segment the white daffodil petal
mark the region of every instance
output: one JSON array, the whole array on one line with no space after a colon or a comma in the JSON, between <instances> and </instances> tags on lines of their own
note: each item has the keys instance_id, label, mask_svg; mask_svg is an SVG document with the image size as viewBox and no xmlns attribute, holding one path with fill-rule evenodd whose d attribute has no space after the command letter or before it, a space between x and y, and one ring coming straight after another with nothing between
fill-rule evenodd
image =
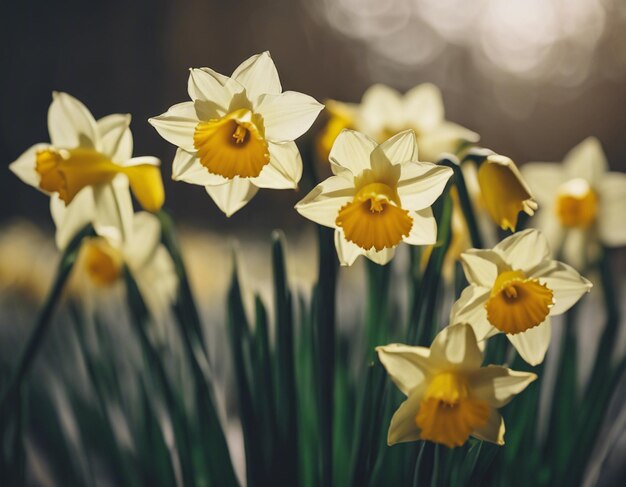
<instances>
[{"instance_id":1,"label":"white daffodil petal","mask_svg":"<svg viewBox=\"0 0 626 487\"><path fill-rule=\"evenodd\" d=\"M498 445L504 445L505 426L504 421L500 413L494 409L491 413L486 424L483 426L474 430L472 434L475 438L497 444Z\"/></svg>"},{"instance_id":2,"label":"white daffodil petal","mask_svg":"<svg viewBox=\"0 0 626 487\"><path fill-rule=\"evenodd\" d=\"M245 87L249 99L253 101L263 94L279 94L283 91L275 65L268 51L252 56L241 64L232 74L232 78Z\"/></svg>"},{"instance_id":3,"label":"white daffodil petal","mask_svg":"<svg viewBox=\"0 0 626 487\"><path fill-rule=\"evenodd\" d=\"M195 101L200 100L214 103L221 111L228 111L232 99L235 94L243 91L243 86L236 81L213 70L205 67L205 68L191 68L188 83L188 92L191 99Z\"/></svg>"},{"instance_id":4,"label":"white daffodil petal","mask_svg":"<svg viewBox=\"0 0 626 487\"><path fill-rule=\"evenodd\" d=\"M183 181L191 184L195 184L203 186L212 186L225 184L228 180L222 176L210 173L207 168L202 165L196 155L197 154L187 152L182 149L178 148L173 162L172 171L172 179L178 181Z\"/></svg>"},{"instance_id":5,"label":"white daffodil petal","mask_svg":"<svg viewBox=\"0 0 626 487\"><path fill-rule=\"evenodd\" d=\"M457 301L453 304L450 315L450 323L454 324L459 323L466 323L471 325L479 341L484 339L493 332L493 326L488 322L485 306L490 294L490 289L477 286L468 286L463 291Z\"/></svg>"},{"instance_id":6,"label":"white daffodil petal","mask_svg":"<svg viewBox=\"0 0 626 487\"><path fill-rule=\"evenodd\" d=\"M44 150L50 147L48 144L36 144L28 149L13 162L9 165L9 169L25 183L39 189L40 177L36 170L36 158L37 152Z\"/></svg>"},{"instance_id":7,"label":"white daffodil petal","mask_svg":"<svg viewBox=\"0 0 626 487\"><path fill-rule=\"evenodd\" d=\"M118 174L110 184L102 184L93 186L93 197L95 206L94 227L97 233L104 227L112 227L118 229L122 235L122 240L127 240L132 233L133 211L133 207L129 187L128 180L125 175Z\"/></svg>"},{"instance_id":8,"label":"white daffodil petal","mask_svg":"<svg viewBox=\"0 0 626 487\"><path fill-rule=\"evenodd\" d=\"M550 315L555 316L563 313L573 306L585 293L589 292L592 286L591 282L580 275L573 267L558 261L552 261L544 267L538 269L536 274L532 276L538 278L543 283L553 292L554 305L550 309Z\"/></svg>"},{"instance_id":9,"label":"white daffodil petal","mask_svg":"<svg viewBox=\"0 0 626 487\"><path fill-rule=\"evenodd\" d=\"M205 186L207 192L211 197L219 208L224 212L227 217L232 216L237 211L247 204L258 191L258 187L253 184L249 180L245 179L235 178L227 183L216 186Z\"/></svg>"},{"instance_id":10,"label":"white daffodil petal","mask_svg":"<svg viewBox=\"0 0 626 487\"><path fill-rule=\"evenodd\" d=\"M444 121L444 106L441 92L438 87L430 83L423 83L411 89L404 95L403 102L403 106L406 120L411 121L412 124L421 131L426 132L434 129Z\"/></svg>"},{"instance_id":11,"label":"white daffodil petal","mask_svg":"<svg viewBox=\"0 0 626 487\"><path fill-rule=\"evenodd\" d=\"M477 133L451 122L444 122L433 129L427 132L420 134L418 138L418 143L420 155L420 160L435 163L446 153L456 153L461 143L466 142L474 143L478 141L480 137Z\"/></svg>"},{"instance_id":12,"label":"white daffodil petal","mask_svg":"<svg viewBox=\"0 0 626 487\"><path fill-rule=\"evenodd\" d=\"M608 163L601 145L598 139L594 137L589 137L568 152L563 161L563 165L569 179L580 178L585 179L593 188L599 183L608 169Z\"/></svg>"},{"instance_id":13,"label":"white daffodil petal","mask_svg":"<svg viewBox=\"0 0 626 487\"><path fill-rule=\"evenodd\" d=\"M99 149L99 137L96 122L91 113L83 103L66 93L60 92L53 92L53 99L48 112L48 127L51 143L58 148L65 148L86 147Z\"/></svg>"},{"instance_id":14,"label":"white daffodil petal","mask_svg":"<svg viewBox=\"0 0 626 487\"><path fill-rule=\"evenodd\" d=\"M50 199L50 209L52 217L56 227L55 241L58 249L64 251L73 238L87 225L93 222L95 214L94 198L92 189L88 187L79 192L67 207L57 194L52 195Z\"/></svg>"},{"instance_id":15,"label":"white daffodil petal","mask_svg":"<svg viewBox=\"0 0 626 487\"><path fill-rule=\"evenodd\" d=\"M430 358L438 364L442 364L441 368L445 368L445 365L470 369L481 367L483 356L478 346L475 333L471 326L467 324L453 324L443 329L435 338L430 349Z\"/></svg>"},{"instance_id":16,"label":"white daffodil petal","mask_svg":"<svg viewBox=\"0 0 626 487\"><path fill-rule=\"evenodd\" d=\"M302 175L303 166L301 156L297 146L294 142L288 142L281 144L276 144L269 141L270 161L263 169L258 177L254 179L254 183L257 187L275 189L296 189Z\"/></svg>"},{"instance_id":17,"label":"white daffodil petal","mask_svg":"<svg viewBox=\"0 0 626 487\"><path fill-rule=\"evenodd\" d=\"M429 376L433 373L429 357L430 353L429 349L425 347L418 347L399 344L391 344L389 345L376 347L376 351L380 360L395 385L407 396Z\"/></svg>"},{"instance_id":18,"label":"white daffodil petal","mask_svg":"<svg viewBox=\"0 0 626 487\"><path fill-rule=\"evenodd\" d=\"M364 255L365 251L353 243L346 240L342 230L337 229L334 234L335 245L340 265L345 266L351 266L360 255Z\"/></svg>"},{"instance_id":19,"label":"white daffodil petal","mask_svg":"<svg viewBox=\"0 0 626 487\"><path fill-rule=\"evenodd\" d=\"M402 208L417 210L431 206L434 202L442 193L453 172L451 168L420 162L408 162L400 165L401 170L400 179L398 183L397 191L402 203Z\"/></svg>"},{"instance_id":20,"label":"white daffodil petal","mask_svg":"<svg viewBox=\"0 0 626 487\"><path fill-rule=\"evenodd\" d=\"M390 262L395 254L396 246L391 248L385 248L379 251L372 249L365 251L364 255L369 259L374 262L380 265L384 265Z\"/></svg>"},{"instance_id":21,"label":"white daffodil petal","mask_svg":"<svg viewBox=\"0 0 626 487\"><path fill-rule=\"evenodd\" d=\"M601 200L601 205L598 217L598 227L600 239L605 245L612 247L622 246L626 245L626 226L624 223L624 212L626 208L626 174L614 172L610 172L603 177L598 188Z\"/></svg>"},{"instance_id":22,"label":"white daffodil petal","mask_svg":"<svg viewBox=\"0 0 626 487\"><path fill-rule=\"evenodd\" d=\"M499 243L494 249L497 252L502 256L504 261L514 270L521 270L526 272L531 270L546 260L550 258L550 250L546 239L541 232L535 229L528 229L517 233L508 237Z\"/></svg>"},{"instance_id":23,"label":"white daffodil petal","mask_svg":"<svg viewBox=\"0 0 626 487\"><path fill-rule=\"evenodd\" d=\"M519 394L531 383L537 378L535 373L515 371L502 366L490 365L476 370L469 374L469 384L473 394L478 398L487 401L492 407L497 408L503 407L511 401L515 395Z\"/></svg>"},{"instance_id":24,"label":"white daffodil petal","mask_svg":"<svg viewBox=\"0 0 626 487\"><path fill-rule=\"evenodd\" d=\"M589 263L587 258L590 250L595 246L595 242L592 241L591 236L585 229L579 228L570 228L563 231L563 236L561 253L564 260L577 269L585 269Z\"/></svg>"},{"instance_id":25,"label":"white daffodil petal","mask_svg":"<svg viewBox=\"0 0 626 487\"><path fill-rule=\"evenodd\" d=\"M404 238L403 242L413 245L430 245L435 243L437 239L437 224L430 207L428 207L418 211L410 211L409 214L413 222L410 232L408 237Z\"/></svg>"},{"instance_id":26,"label":"white daffodil petal","mask_svg":"<svg viewBox=\"0 0 626 487\"><path fill-rule=\"evenodd\" d=\"M292 91L288 91L277 95L265 94L260 97L256 110L263 118L266 138L271 141L278 142L292 141L304 134L311 126L324 106L308 95Z\"/></svg>"},{"instance_id":27,"label":"white daffodil petal","mask_svg":"<svg viewBox=\"0 0 626 487\"><path fill-rule=\"evenodd\" d=\"M365 170L370 169L370 155L377 146L376 142L360 132L344 129L337 137L330 151L329 158L333 173L337 175L346 169L350 171L353 176L357 176Z\"/></svg>"},{"instance_id":28,"label":"white daffodil petal","mask_svg":"<svg viewBox=\"0 0 626 487\"><path fill-rule=\"evenodd\" d=\"M161 240L161 226L157 217L149 212L142 211L134 214L131 237L124 242L123 253L128 263L132 263L132 266L137 269L145 265L154 255Z\"/></svg>"},{"instance_id":29,"label":"white daffodil petal","mask_svg":"<svg viewBox=\"0 0 626 487\"><path fill-rule=\"evenodd\" d=\"M346 178L339 176L332 176L319 184L304 198L295 205L295 209L303 216L321 225L333 228L336 226L336 219L340 208L346 204L351 202L355 194L355 190L353 186Z\"/></svg>"},{"instance_id":30,"label":"white daffodil petal","mask_svg":"<svg viewBox=\"0 0 626 487\"><path fill-rule=\"evenodd\" d=\"M416 424L416 416L419 409L423 394L423 386L415 389L395 412L391 420L387 441L389 446L399 443L413 441L420 439L420 431Z\"/></svg>"},{"instance_id":31,"label":"white daffodil petal","mask_svg":"<svg viewBox=\"0 0 626 487\"><path fill-rule=\"evenodd\" d=\"M171 143L189 152L196 152L193 138L196 127L199 121L196 114L196 110L193 102L184 102L172 106L168 111L161 115L149 119L149 123L153 126L162 137Z\"/></svg>"},{"instance_id":32,"label":"white daffodil petal","mask_svg":"<svg viewBox=\"0 0 626 487\"><path fill-rule=\"evenodd\" d=\"M498 254L492 250L471 249L461 254L460 258L464 273L469 283L489 288L493 286L497 278L499 269L498 268L502 260Z\"/></svg>"},{"instance_id":33,"label":"white daffodil petal","mask_svg":"<svg viewBox=\"0 0 626 487\"><path fill-rule=\"evenodd\" d=\"M557 189L565 180L566 176L562 164L537 162L524 164L520 169L523 176L540 206L540 212L545 210L545 206L552 206L555 198Z\"/></svg>"},{"instance_id":34,"label":"white daffodil petal","mask_svg":"<svg viewBox=\"0 0 626 487\"><path fill-rule=\"evenodd\" d=\"M133 147L133 141L132 134L129 127L132 117L128 114L113 114L102 118L97 121L97 125L100 135L100 151L116 163L122 163L132 157Z\"/></svg>"},{"instance_id":35,"label":"white daffodil petal","mask_svg":"<svg viewBox=\"0 0 626 487\"><path fill-rule=\"evenodd\" d=\"M418 149L416 136L414 130L406 130L395 135L381 144L375 151L381 150L389 161L393 164L399 164L418 160Z\"/></svg>"},{"instance_id":36,"label":"white daffodil petal","mask_svg":"<svg viewBox=\"0 0 626 487\"><path fill-rule=\"evenodd\" d=\"M366 90L362 98L360 113L359 122L365 132L371 134L377 134L386 129L404 128L405 120L402 120L403 109L402 104L402 97L399 92L387 86L380 84L375 84Z\"/></svg>"},{"instance_id":37,"label":"white daffodil petal","mask_svg":"<svg viewBox=\"0 0 626 487\"><path fill-rule=\"evenodd\" d=\"M537 365L543 361L550 343L551 335L551 323L548 316L543 323L524 332L512 335L508 333L506 336L522 358L531 365Z\"/></svg>"},{"instance_id":38,"label":"white daffodil petal","mask_svg":"<svg viewBox=\"0 0 626 487\"><path fill-rule=\"evenodd\" d=\"M149 260L145 262L142 266L136 267L133 261L129 261L129 267L135 279L140 292L145 301L146 305L151 316L157 323L165 317L169 311L176 298L178 286L178 281L173 260L163 245L158 245L155 249Z\"/></svg>"}]
</instances>

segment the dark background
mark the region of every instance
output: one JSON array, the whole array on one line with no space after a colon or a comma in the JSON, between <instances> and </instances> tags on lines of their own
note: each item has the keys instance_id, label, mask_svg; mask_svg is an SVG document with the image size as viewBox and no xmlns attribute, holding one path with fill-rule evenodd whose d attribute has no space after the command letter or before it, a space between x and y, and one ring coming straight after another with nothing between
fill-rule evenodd
<instances>
[{"instance_id":1,"label":"dark background","mask_svg":"<svg viewBox=\"0 0 626 487\"><path fill-rule=\"evenodd\" d=\"M356 102L372 82L385 82L401 90L426 81L436 82L443 90L447 117L481 133L483 145L510 156L520 164L529 160L560 160L566 151L590 134L600 137L614 169L626 170L626 2L618 0L570 2L510 0L497 6L490 0L463 2L456 0L272 0L134 0L83 1L75 0L1 0L0 13L0 166L0 224L20 216L49 226L48 198L20 182L5 167L32 144L48 140L46 118L52 90L67 91L85 103L98 118L113 112L131 112L136 155L155 155L162 158L168 205L181 220L208 228L259 227L303 224L291 207L303 194L290 191L261 191L252 203L227 221L200 187L170 181L173 147L157 135L146 119L187 98L186 83L189 67L209 66L227 75L249 55L270 49L285 88L309 93L322 101L327 97ZM269 211L281 204L285 211ZM450 24L458 30L448 33Z\"/></svg>"}]
</instances>

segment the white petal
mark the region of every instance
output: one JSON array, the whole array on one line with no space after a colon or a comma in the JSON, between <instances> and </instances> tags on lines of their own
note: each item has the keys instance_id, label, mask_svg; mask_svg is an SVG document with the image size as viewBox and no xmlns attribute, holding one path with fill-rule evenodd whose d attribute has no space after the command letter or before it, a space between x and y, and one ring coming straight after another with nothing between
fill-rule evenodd
<instances>
[{"instance_id":1,"label":"white petal","mask_svg":"<svg viewBox=\"0 0 626 487\"><path fill-rule=\"evenodd\" d=\"M266 94L261 96L255 109L263 118L266 138L275 142L292 141L304 134L311 126L324 106L308 95L292 91L288 91L281 94L275 95Z\"/></svg>"},{"instance_id":2,"label":"white petal","mask_svg":"<svg viewBox=\"0 0 626 487\"><path fill-rule=\"evenodd\" d=\"M369 134L377 134L386 129L404 129L405 121L403 118L402 98L399 92L387 86L380 84L375 84L366 90L363 96L361 105L359 122L365 132Z\"/></svg>"},{"instance_id":3,"label":"white petal","mask_svg":"<svg viewBox=\"0 0 626 487\"><path fill-rule=\"evenodd\" d=\"M565 181L566 177L562 164L537 162L524 164L520 169L523 176L539 204L541 209L547 205L552 206L556 197L556 193L560 185Z\"/></svg>"},{"instance_id":4,"label":"white petal","mask_svg":"<svg viewBox=\"0 0 626 487\"><path fill-rule=\"evenodd\" d=\"M335 245L340 265L345 266L351 266L360 255L364 255L365 251L354 243L347 241L341 229L336 229L334 236Z\"/></svg>"},{"instance_id":5,"label":"white petal","mask_svg":"<svg viewBox=\"0 0 626 487\"><path fill-rule=\"evenodd\" d=\"M477 344L476 336L472 327L468 324L453 324L444 328L434 339L430 349L430 358L437 363L454 367L458 367L466 369L473 369L480 368L483 358L482 354Z\"/></svg>"},{"instance_id":6,"label":"white petal","mask_svg":"<svg viewBox=\"0 0 626 487\"><path fill-rule=\"evenodd\" d=\"M539 278L540 282L546 285L553 292L554 304L550 310L550 315L554 316L563 313L573 306L585 293L589 292L592 286L591 282L584 278L573 268L566 264L556 261L552 261L539 269L531 276Z\"/></svg>"},{"instance_id":7,"label":"white petal","mask_svg":"<svg viewBox=\"0 0 626 487\"><path fill-rule=\"evenodd\" d=\"M319 184L303 199L295 205L295 209L303 216L319 224L333 228L336 226L335 221L340 208L346 204L352 201L355 191L354 187L347 179L340 176L331 176Z\"/></svg>"},{"instance_id":8,"label":"white petal","mask_svg":"<svg viewBox=\"0 0 626 487\"><path fill-rule=\"evenodd\" d=\"M124 244L123 253L128 264L137 269L145 265L153 256L157 248L160 244L161 236L161 227L158 218L154 215L145 211L141 211L134 214L132 225L132 232Z\"/></svg>"},{"instance_id":9,"label":"white petal","mask_svg":"<svg viewBox=\"0 0 626 487\"><path fill-rule=\"evenodd\" d=\"M496 409L492 410L487 422L485 425L473 431L471 435L478 439L491 442L500 445L504 445L505 426L504 421L500 413Z\"/></svg>"},{"instance_id":10,"label":"white petal","mask_svg":"<svg viewBox=\"0 0 626 487\"><path fill-rule=\"evenodd\" d=\"M193 102L184 102L172 106L168 111L161 115L148 119L149 123L153 126L162 137L171 143L189 152L196 152L194 145L193 136L199 121L197 117Z\"/></svg>"},{"instance_id":11,"label":"white petal","mask_svg":"<svg viewBox=\"0 0 626 487\"><path fill-rule=\"evenodd\" d=\"M224 112L228 111L231 102L234 95L243 91L243 86L235 80L220 74L209 68L191 68L188 82L188 92L191 99L214 103L219 110Z\"/></svg>"},{"instance_id":12,"label":"white petal","mask_svg":"<svg viewBox=\"0 0 626 487\"><path fill-rule=\"evenodd\" d=\"M469 283L489 288L493 287L498 275L498 265L501 261L500 256L492 250L471 249L461 254L460 260L463 267L464 273Z\"/></svg>"},{"instance_id":13,"label":"white petal","mask_svg":"<svg viewBox=\"0 0 626 487\"><path fill-rule=\"evenodd\" d=\"M612 247L622 246L626 245L626 226L625 222L626 200L626 173L609 172L601 181L598 187L600 199L600 205L598 219L598 228L601 241L606 245Z\"/></svg>"},{"instance_id":14,"label":"white petal","mask_svg":"<svg viewBox=\"0 0 626 487\"><path fill-rule=\"evenodd\" d=\"M438 166L430 163L420 162L408 162L401 164L401 174L397 189L399 195L404 209L410 209L417 210L431 206L434 202L442 193L448 181L453 173L452 169L444 166Z\"/></svg>"},{"instance_id":15,"label":"white petal","mask_svg":"<svg viewBox=\"0 0 626 487\"><path fill-rule=\"evenodd\" d=\"M392 417L388 433L387 441L389 446L399 443L419 440L420 435L420 431L416 424L416 417L423 395L424 388L420 387L413 391L405 401L401 404Z\"/></svg>"},{"instance_id":16,"label":"white petal","mask_svg":"<svg viewBox=\"0 0 626 487\"><path fill-rule=\"evenodd\" d=\"M55 241L59 250L63 251L75 236L88 224L93 222L95 215L95 210L93 192L92 187L86 187L77 194L68 206L59 198L58 194L52 194L50 201L50 209L52 217L56 227Z\"/></svg>"},{"instance_id":17,"label":"white petal","mask_svg":"<svg viewBox=\"0 0 626 487\"><path fill-rule=\"evenodd\" d=\"M220 209L224 212L227 217L232 216L237 211L247 204L258 191L258 187L253 184L249 180L245 179L236 178L224 184L215 186L206 186L205 189Z\"/></svg>"},{"instance_id":18,"label":"white petal","mask_svg":"<svg viewBox=\"0 0 626 487\"><path fill-rule=\"evenodd\" d=\"M547 240L542 233L535 229L529 229L516 233L506 238L493 249L500 254L505 262L514 270L520 270L527 272L549 259L551 254Z\"/></svg>"},{"instance_id":19,"label":"white petal","mask_svg":"<svg viewBox=\"0 0 626 487\"><path fill-rule=\"evenodd\" d=\"M369 259L374 262L380 265L385 265L391 261L395 254L396 246L391 248L384 248L379 251L372 249L365 251L364 255Z\"/></svg>"},{"instance_id":20,"label":"white petal","mask_svg":"<svg viewBox=\"0 0 626 487\"><path fill-rule=\"evenodd\" d=\"M161 161L157 157L151 156L138 156L127 159L123 162L118 165L125 167L131 167L139 165L150 165L158 167L161 165Z\"/></svg>"},{"instance_id":21,"label":"white petal","mask_svg":"<svg viewBox=\"0 0 626 487\"><path fill-rule=\"evenodd\" d=\"M418 160L418 154L417 139L413 130L406 130L395 135L378 146L378 148L373 152L376 153L380 150L392 164L399 164Z\"/></svg>"},{"instance_id":22,"label":"white petal","mask_svg":"<svg viewBox=\"0 0 626 487\"><path fill-rule=\"evenodd\" d=\"M182 149L178 148L173 162L172 171L172 179L178 181L183 181L191 184L195 184L205 186L210 186L223 184L228 181L226 178L209 172L207 168L202 165L196 155L197 154L187 152Z\"/></svg>"},{"instance_id":23,"label":"white petal","mask_svg":"<svg viewBox=\"0 0 626 487\"><path fill-rule=\"evenodd\" d=\"M372 152L377 146L376 142L360 132L344 129L337 137L331 149L329 156L332 172L337 175L346 169L350 171L352 175L357 176L366 170L371 168L370 156Z\"/></svg>"},{"instance_id":24,"label":"white petal","mask_svg":"<svg viewBox=\"0 0 626 487\"><path fill-rule=\"evenodd\" d=\"M406 120L411 122L418 129L425 132L433 129L443 122L444 118L444 107L441 92L438 87L430 83L424 83L413 88L404 95L403 104Z\"/></svg>"},{"instance_id":25,"label":"white petal","mask_svg":"<svg viewBox=\"0 0 626 487\"><path fill-rule=\"evenodd\" d=\"M567 228L563 233L561 253L563 260L577 269L585 269L589 263L587 258L589 250L593 247L596 242L594 242L591 234L586 229L578 228Z\"/></svg>"},{"instance_id":26,"label":"white petal","mask_svg":"<svg viewBox=\"0 0 626 487\"><path fill-rule=\"evenodd\" d=\"M138 268L129 263L129 266L138 286L140 292L145 301L146 305L151 316L157 323L166 317L166 315L176 299L178 286L178 280L174 264L171 257L163 245L158 245L155 249L149 260L142 266Z\"/></svg>"},{"instance_id":27,"label":"white petal","mask_svg":"<svg viewBox=\"0 0 626 487\"><path fill-rule=\"evenodd\" d=\"M133 147L133 141L132 134L129 127L132 117L128 114L113 114L102 118L97 121L97 125L100 136L100 151L105 155L111 158L111 160L118 163L122 163L132 157Z\"/></svg>"},{"instance_id":28,"label":"white petal","mask_svg":"<svg viewBox=\"0 0 626 487\"><path fill-rule=\"evenodd\" d=\"M110 184L93 185L93 195L95 207L94 225L95 231L100 233L102 227L113 227L121 232L122 240L128 239L132 233L133 211L133 207L127 177L119 173Z\"/></svg>"},{"instance_id":29,"label":"white petal","mask_svg":"<svg viewBox=\"0 0 626 487\"><path fill-rule=\"evenodd\" d=\"M280 94L282 89L277 70L269 52L267 51L260 54L252 56L241 64L233 73L232 77L245 87L249 99L253 101L263 94Z\"/></svg>"},{"instance_id":30,"label":"white petal","mask_svg":"<svg viewBox=\"0 0 626 487\"><path fill-rule=\"evenodd\" d=\"M488 322L485 306L490 294L490 289L471 285L464 289L457 301L453 304L450 315L450 324L466 323L472 326L478 340L482 340L493 333L493 326Z\"/></svg>"},{"instance_id":31,"label":"white petal","mask_svg":"<svg viewBox=\"0 0 626 487\"><path fill-rule=\"evenodd\" d=\"M588 181L592 187L595 187L601 180L608 169L608 164L602 147L598 139L594 137L589 137L572 149L565 157L563 161L563 165L567 174L570 179L577 178L582 178Z\"/></svg>"},{"instance_id":32,"label":"white petal","mask_svg":"<svg viewBox=\"0 0 626 487\"><path fill-rule=\"evenodd\" d=\"M444 122L433 129L418 136L418 144L420 156L420 160L434 163L438 161L444 153L456 153L459 147L462 142L469 142L473 143L478 141L480 137L477 133L451 122Z\"/></svg>"},{"instance_id":33,"label":"white petal","mask_svg":"<svg viewBox=\"0 0 626 487\"><path fill-rule=\"evenodd\" d=\"M551 335L551 323L548 316L543 323L524 332L512 335L508 334L506 336L522 358L531 365L537 365L543 361L550 343Z\"/></svg>"},{"instance_id":34,"label":"white petal","mask_svg":"<svg viewBox=\"0 0 626 487\"><path fill-rule=\"evenodd\" d=\"M40 177L36 170L36 155L40 150L44 150L50 147L48 144L36 144L28 149L13 162L9 165L9 169L24 182L38 189L39 189Z\"/></svg>"},{"instance_id":35,"label":"white petal","mask_svg":"<svg viewBox=\"0 0 626 487\"><path fill-rule=\"evenodd\" d=\"M270 162L263 169L258 177L253 181L256 186L261 188L280 189L293 189L297 188L302 175L303 166L301 157L298 148L294 142L288 142L281 144L276 144L269 141Z\"/></svg>"},{"instance_id":36,"label":"white petal","mask_svg":"<svg viewBox=\"0 0 626 487\"><path fill-rule=\"evenodd\" d=\"M488 401L491 406L495 408L501 408L510 402L514 396L522 392L531 383L538 378L535 373L515 371L502 366L491 365L479 369L469 375L469 383L472 394L481 399Z\"/></svg>"},{"instance_id":37,"label":"white petal","mask_svg":"<svg viewBox=\"0 0 626 487\"><path fill-rule=\"evenodd\" d=\"M48 112L48 127L50 138L52 145L61 148L89 147L94 148L98 148L99 144L99 137L96 122L89 110L80 101L66 93L58 92L53 92L53 99Z\"/></svg>"},{"instance_id":38,"label":"white petal","mask_svg":"<svg viewBox=\"0 0 626 487\"><path fill-rule=\"evenodd\" d=\"M433 368L429 358L430 352L428 348L424 347L418 347L401 344L391 344L389 345L376 347L376 351L381 362L395 385L407 396L417 387L425 381L425 379L433 373Z\"/></svg>"},{"instance_id":39,"label":"white petal","mask_svg":"<svg viewBox=\"0 0 626 487\"><path fill-rule=\"evenodd\" d=\"M409 216L413 219L413 224L410 231L409 236L403 239L405 243L413 245L430 245L436 243L437 239L437 224L430 207L417 211L410 211Z\"/></svg>"}]
</instances>

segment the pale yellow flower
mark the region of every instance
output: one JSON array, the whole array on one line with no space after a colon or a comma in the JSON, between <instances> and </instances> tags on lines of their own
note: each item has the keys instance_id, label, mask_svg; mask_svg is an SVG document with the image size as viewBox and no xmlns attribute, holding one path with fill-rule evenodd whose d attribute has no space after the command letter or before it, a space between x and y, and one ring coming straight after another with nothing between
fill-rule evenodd
<instances>
[{"instance_id":1,"label":"pale yellow flower","mask_svg":"<svg viewBox=\"0 0 626 487\"><path fill-rule=\"evenodd\" d=\"M513 371L501 366L481 367L483 356L477 344L473 328L466 324L456 324L444 328L435 338L430 348L394 344L377 348L378 356L394 383L407 398L400 406L392 418L388 433L388 445L424 439L452 447L463 445L470 436L500 445L504 444L505 425L498 409L504 406L537 378L533 373Z\"/></svg>"},{"instance_id":2,"label":"pale yellow flower","mask_svg":"<svg viewBox=\"0 0 626 487\"><path fill-rule=\"evenodd\" d=\"M123 235L129 232L132 225L132 205L128 188L129 185L140 204L149 211L156 211L163 205L164 193L159 167L160 161L153 157L132 157L133 143L129 125L131 115L113 114L96 121L90 112L81 102L67 94L54 92L48 115L48 126L51 144L35 144L10 165L10 169L25 182L51 196L51 211L58 216L62 214L63 225L57 220L57 246L63 249L80 229L90 222L96 227L113 226L119 229Z\"/></svg>"},{"instance_id":3,"label":"pale yellow flower","mask_svg":"<svg viewBox=\"0 0 626 487\"><path fill-rule=\"evenodd\" d=\"M323 106L310 96L292 91L283 92L276 68L268 51L245 60L229 78L208 68L190 69L188 90L191 100L173 106L165 113L149 120L162 137L178 147L173 164L173 179L203 186L221 210L228 216L239 210L255 195L259 188L284 189L295 189L302 175L302 162L295 140L309 129Z\"/></svg>"},{"instance_id":4,"label":"pale yellow flower","mask_svg":"<svg viewBox=\"0 0 626 487\"><path fill-rule=\"evenodd\" d=\"M592 137L586 139L567 154L562 163L530 163L523 166L522 171L542 207L533 222L542 230L548 239L554 252L562 252L563 259L578 269L583 269L587 263L597 257L600 244L610 247L626 246L626 225L624 224L626 207L626 173L608 172L608 164L600 143L596 138Z\"/></svg>"},{"instance_id":5,"label":"pale yellow flower","mask_svg":"<svg viewBox=\"0 0 626 487\"><path fill-rule=\"evenodd\" d=\"M334 174L314 188L296 207L298 212L312 221L335 229L335 244L341 265L351 265L359 255L364 255L371 260L382 265L390 261L398 244L404 241L412 245L427 245L436 242L437 229L431 208L432 203L439 197L452 173L450 168L418 161L416 138L412 130L402 132L379 145L375 141L356 131L344 130L335 141L330 156L331 168Z\"/></svg>"},{"instance_id":6,"label":"pale yellow flower","mask_svg":"<svg viewBox=\"0 0 626 487\"><path fill-rule=\"evenodd\" d=\"M550 316L562 314L575 304L592 287L591 283L570 266L551 259L548 243L540 231L530 229L515 234L505 239L490 250L472 249L462 254L461 261L469 284L452 308L450 321L454 323L468 323L474 328L478 340L482 341L498 333L505 333L522 358L533 366L542 362L550 342L551 333Z\"/></svg>"}]
</instances>

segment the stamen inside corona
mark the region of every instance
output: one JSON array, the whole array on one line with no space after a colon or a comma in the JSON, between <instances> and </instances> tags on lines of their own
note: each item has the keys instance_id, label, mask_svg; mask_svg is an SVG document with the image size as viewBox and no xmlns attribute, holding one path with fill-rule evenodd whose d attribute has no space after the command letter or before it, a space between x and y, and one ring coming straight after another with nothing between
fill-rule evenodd
<instances>
[{"instance_id":1,"label":"stamen inside corona","mask_svg":"<svg viewBox=\"0 0 626 487\"><path fill-rule=\"evenodd\" d=\"M373 248L378 251L395 246L401 242L404 237L408 236L413 224L412 219L409 215L408 211L401 208L399 198L396 192L386 185L381 183L371 183L360 189L352 201L341 208L338 213L335 224L343 228L346 239L367 250Z\"/></svg>"},{"instance_id":2,"label":"stamen inside corona","mask_svg":"<svg viewBox=\"0 0 626 487\"><path fill-rule=\"evenodd\" d=\"M536 279L527 279L523 272L518 270L513 270L500 273L493 286L490 297L485 305L489 322L496 328L504 333L511 334L521 333L542 323L548 315L550 308L553 304L553 291Z\"/></svg>"},{"instance_id":3,"label":"stamen inside corona","mask_svg":"<svg viewBox=\"0 0 626 487\"><path fill-rule=\"evenodd\" d=\"M212 173L231 179L235 177L250 178L257 177L269 162L270 156L267 143L264 137L263 131L262 120L248 109L239 109L219 119L200 122L196 127L194 134L194 146L197 150L200 163Z\"/></svg>"},{"instance_id":4,"label":"stamen inside corona","mask_svg":"<svg viewBox=\"0 0 626 487\"><path fill-rule=\"evenodd\" d=\"M577 228L588 228L595 220L598 209L598 198L595 192L591 188L588 182L580 177L569 181L562 185L558 190L555 208L556 213L561 223L564 227Z\"/></svg>"}]
</instances>

